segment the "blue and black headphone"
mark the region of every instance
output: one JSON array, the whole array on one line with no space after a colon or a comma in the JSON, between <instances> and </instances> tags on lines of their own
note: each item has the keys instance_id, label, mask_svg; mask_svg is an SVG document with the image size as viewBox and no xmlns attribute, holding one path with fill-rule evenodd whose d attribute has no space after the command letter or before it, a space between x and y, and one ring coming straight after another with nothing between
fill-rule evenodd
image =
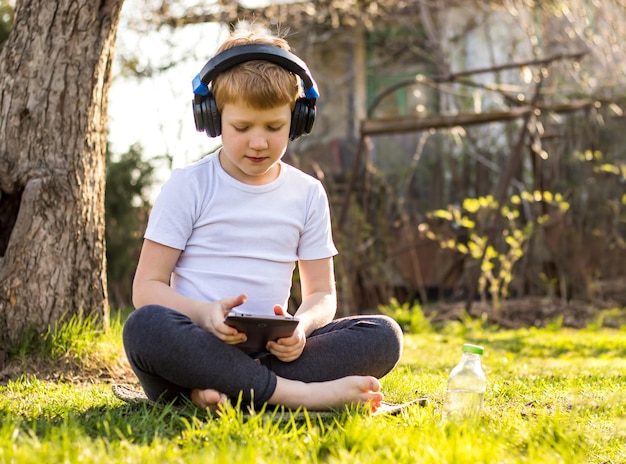
<instances>
[{"instance_id":1,"label":"blue and black headphone","mask_svg":"<svg viewBox=\"0 0 626 464\"><path fill-rule=\"evenodd\" d=\"M272 62L301 77L305 96L297 99L292 113L289 139L294 140L302 135L310 133L314 123L316 110L316 99L320 96L317 86L311 75L307 66L300 58L288 51L276 46L264 44L247 44L230 48L218 54L208 61L197 76L192 81L194 95L193 106L194 119L197 131L205 131L209 137L215 137L221 134L221 117L214 96L209 87L209 83L220 73L246 61L261 60Z\"/></svg>"}]
</instances>

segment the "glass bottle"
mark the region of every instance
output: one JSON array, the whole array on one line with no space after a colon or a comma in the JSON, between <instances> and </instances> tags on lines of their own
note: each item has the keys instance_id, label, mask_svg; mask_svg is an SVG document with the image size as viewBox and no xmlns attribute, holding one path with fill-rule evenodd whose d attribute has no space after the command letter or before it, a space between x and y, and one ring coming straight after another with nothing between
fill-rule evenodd
<instances>
[{"instance_id":1,"label":"glass bottle","mask_svg":"<svg viewBox=\"0 0 626 464\"><path fill-rule=\"evenodd\" d=\"M463 353L460 363L452 369L448 381L443 416L444 421L451 422L476 421L480 416L486 385L486 378L481 363L481 356L484 351L483 347L471 344L464 344L462 349Z\"/></svg>"}]
</instances>

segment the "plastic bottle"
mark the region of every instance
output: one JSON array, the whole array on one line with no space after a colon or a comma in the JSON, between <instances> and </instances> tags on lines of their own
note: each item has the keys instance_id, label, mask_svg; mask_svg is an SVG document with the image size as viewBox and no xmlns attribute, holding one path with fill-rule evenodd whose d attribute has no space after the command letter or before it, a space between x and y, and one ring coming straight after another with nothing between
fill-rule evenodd
<instances>
[{"instance_id":1,"label":"plastic bottle","mask_svg":"<svg viewBox=\"0 0 626 464\"><path fill-rule=\"evenodd\" d=\"M443 416L444 421L451 422L476 421L480 416L484 394L486 389L486 378L481 363L481 356L484 351L483 347L470 344L463 344L463 354L460 363L452 369L448 381Z\"/></svg>"}]
</instances>

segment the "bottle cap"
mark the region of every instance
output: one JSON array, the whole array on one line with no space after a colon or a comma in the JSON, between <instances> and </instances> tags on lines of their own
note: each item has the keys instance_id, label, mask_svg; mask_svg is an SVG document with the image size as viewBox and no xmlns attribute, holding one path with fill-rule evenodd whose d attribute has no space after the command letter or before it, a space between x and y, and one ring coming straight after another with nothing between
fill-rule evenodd
<instances>
[{"instance_id":1,"label":"bottle cap","mask_svg":"<svg viewBox=\"0 0 626 464\"><path fill-rule=\"evenodd\" d=\"M484 351L483 347L481 346L480 346L467 343L463 345L462 350L464 352L472 353L482 355Z\"/></svg>"}]
</instances>

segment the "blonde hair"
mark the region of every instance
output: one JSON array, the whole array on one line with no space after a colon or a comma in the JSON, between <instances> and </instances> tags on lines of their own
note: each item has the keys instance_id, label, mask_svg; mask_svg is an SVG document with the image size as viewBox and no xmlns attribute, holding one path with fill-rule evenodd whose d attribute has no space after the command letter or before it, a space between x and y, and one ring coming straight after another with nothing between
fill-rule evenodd
<instances>
[{"instance_id":1,"label":"blonde hair","mask_svg":"<svg viewBox=\"0 0 626 464\"><path fill-rule=\"evenodd\" d=\"M288 104L293 108L301 92L300 78L277 64L261 60L255 60L242 63L219 74L212 80L211 89L220 113L226 103L233 103L244 102L250 107L256 109L267 109ZM218 49L218 53L233 47L249 44L261 44L272 45L289 51L290 47L285 39L272 35L266 30L258 26L245 24L234 31Z\"/></svg>"}]
</instances>

